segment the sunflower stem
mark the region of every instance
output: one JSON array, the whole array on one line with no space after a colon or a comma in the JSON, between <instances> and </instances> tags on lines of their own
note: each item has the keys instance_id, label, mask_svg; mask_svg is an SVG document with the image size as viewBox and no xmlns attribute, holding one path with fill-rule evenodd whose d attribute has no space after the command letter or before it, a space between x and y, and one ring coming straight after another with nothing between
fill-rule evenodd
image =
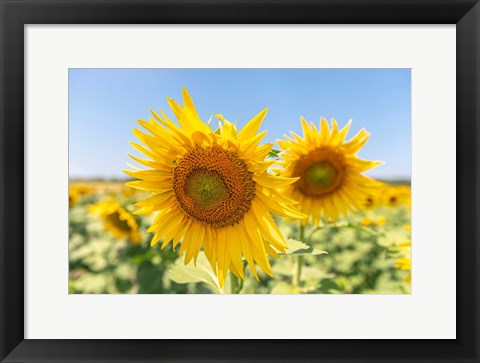
<instances>
[{"instance_id":1,"label":"sunflower stem","mask_svg":"<svg viewBox=\"0 0 480 363\"><path fill-rule=\"evenodd\" d=\"M244 280L240 278L239 280L238 278L239 282L237 290L237 292L235 293L240 294L240 292L241 292L243 288Z\"/></svg>"},{"instance_id":2,"label":"sunflower stem","mask_svg":"<svg viewBox=\"0 0 480 363\"><path fill-rule=\"evenodd\" d=\"M294 285L296 286L300 286L302 269L303 265L303 255L298 255L297 258L296 271L294 277ZM302 242L304 242L305 227L300 223L299 228L299 235L298 240Z\"/></svg>"},{"instance_id":3,"label":"sunflower stem","mask_svg":"<svg viewBox=\"0 0 480 363\"><path fill-rule=\"evenodd\" d=\"M243 280L237 277L232 273L230 277L231 277L231 294L239 294L243 287Z\"/></svg>"}]
</instances>

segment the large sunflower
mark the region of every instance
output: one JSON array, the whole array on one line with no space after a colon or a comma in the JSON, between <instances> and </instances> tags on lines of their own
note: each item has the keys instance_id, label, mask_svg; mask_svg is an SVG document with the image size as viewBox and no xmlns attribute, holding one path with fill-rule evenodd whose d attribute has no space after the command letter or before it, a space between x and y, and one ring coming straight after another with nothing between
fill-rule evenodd
<instances>
[{"instance_id":1,"label":"large sunflower","mask_svg":"<svg viewBox=\"0 0 480 363\"><path fill-rule=\"evenodd\" d=\"M297 180L273 175L267 171L276 161L265 160L272 148L272 144L258 145L267 132L256 133L267 112L266 109L251 119L239 133L234 124L222 118L217 131L202 122L187 91L183 89L183 107L168 98L169 104L178 121L179 127L160 110L161 116L153 111L149 121L138 121L150 134L134 129L134 133L146 147L132 142L136 149L146 155L149 159L131 158L151 169L138 171L124 171L129 175L139 180L128 182L129 186L155 193L136 204L140 209L135 213L144 214L159 212L148 232L155 232L150 244L154 245L162 240L162 249L172 242L174 248L181 242L180 254L185 253L185 264L196 259L202 247L222 287L229 269L238 277L244 278L242 255L258 279L254 263L258 264L265 273L272 275L271 267L267 255L276 256L288 247L270 213L293 218L306 217L294 207L295 202L283 196L278 190Z\"/></svg>"},{"instance_id":2,"label":"large sunflower","mask_svg":"<svg viewBox=\"0 0 480 363\"><path fill-rule=\"evenodd\" d=\"M291 131L292 138L284 134L285 140L277 141L282 150L283 164L285 168L282 172L283 177L296 177L300 179L286 188L287 195L300 203L300 210L309 215L313 224L318 225L322 219L326 221L331 220L335 225L337 218L341 215L346 216L348 211L355 210L361 208L363 202L377 185L377 182L362 173L382 163L360 159L356 155L369 138L369 134L363 128L350 141L344 141L352 122L350 122L340 131L335 120L331 120L331 129L326 119L321 118L318 130L314 123L308 123L302 116L301 121L303 132L303 138ZM304 220L305 225L309 220Z\"/></svg>"}]
</instances>

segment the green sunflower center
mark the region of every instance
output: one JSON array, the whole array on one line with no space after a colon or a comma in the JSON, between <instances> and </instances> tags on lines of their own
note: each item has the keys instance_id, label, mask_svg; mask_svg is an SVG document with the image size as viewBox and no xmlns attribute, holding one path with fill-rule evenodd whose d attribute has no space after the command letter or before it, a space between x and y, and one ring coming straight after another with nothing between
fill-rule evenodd
<instances>
[{"instance_id":1,"label":"green sunflower center","mask_svg":"<svg viewBox=\"0 0 480 363\"><path fill-rule=\"evenodd\" d=\"M309 167L306 172L306 182L316 187L327 187L334 183L336 178L337 173L330 163L326 162L320 162Z\"/></svg>"},{"instance_id":2,"label":"green sunflower center","mask_svg":"<svg viewBox=\"0 0 480 363\"><path fill-rule=\"evenodd\" d=\"M197 170L192 172L188 179L187 186L190 195L194 198L197 203L203 207L207 207L211 205L225 200L228 196L228 191L219 175L214 172L206 170Z\"/></svg>"},{"instance_id":3,"label":"green sunflower center","mask_svg":"<svg viewBox=\"0 0 480 363\"><path fill-rule=\"evenodd\" d=\"M314 198L320 198L337 191L343 185L347 168L343 155L334 149L327 147L319 147L300 157L295 164L292 176L301 178L295 184L296 189L305 195Z\"/></svg>"}]
</instances>

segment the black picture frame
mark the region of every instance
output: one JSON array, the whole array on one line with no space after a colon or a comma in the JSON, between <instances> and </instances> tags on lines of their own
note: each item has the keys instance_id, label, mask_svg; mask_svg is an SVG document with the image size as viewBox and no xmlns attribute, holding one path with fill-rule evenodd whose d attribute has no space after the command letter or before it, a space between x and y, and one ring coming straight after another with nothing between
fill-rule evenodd
<instances>
[{"instance_id":1,"label":"black picture frame","mask_svg":"<svg viewBox=\"0 0 480 363\"><path fill-rule=\"evenodd\" d=\"M24 0L1 0L1 87L0 230L1 285L0 300L0 359L5 362L164 362L168 361L301 362L480 362L479 327L479 214L480 32L480 6L477 0L340 0L284 0L278 1L256 0L231 1L199 0L195 1L123 0L52 0L46 1ZM457 339L453 340L32 340L24 339L24 177L24 130L24 25L29 24L159 24L163 23L226 24L456 24L457 102L456 134L457 140L457 276Z\"/></svg>"}]
</instances>

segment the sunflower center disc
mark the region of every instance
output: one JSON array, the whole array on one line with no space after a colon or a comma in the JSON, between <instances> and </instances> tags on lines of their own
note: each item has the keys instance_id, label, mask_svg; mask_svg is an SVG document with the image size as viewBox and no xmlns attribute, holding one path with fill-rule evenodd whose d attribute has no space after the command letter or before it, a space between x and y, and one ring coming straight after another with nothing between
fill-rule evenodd
<instances>
[{"instance_id":1,"label":"sunflower center disc","mask_svg":"<svg viewBox=\"0 0 480 363\"><path fill-rule=\"evenodd\" d=\"M306 178L307 183L311 184L318 187L327 187L331 185L335 181L336 175L336 170L332 167L330 163L326 162L322 162L315 164L308 168L306 172Z\"/></svg>"},{"instance_id":2,"label":"sunflower center disc","mask_svg":"<svg viewBox=\"0 0 480 363\"><path fill-rule=\"evenodd\" d=\"M252 177L253 173L249 171L245 162L239 158L236 153L216 145L208 147L197 147L178 160L173 172L173 186L179 206L189 217L216 228L232 225L241 220L251 207L251 203L255 196L256 184Z\"/></svg>"},{"instance_id":3,"label":"sunflower center disc","mask_svg":"<svg viewBox=\"0 0 480 363\"><path fill-rule=\"evenodd\" d=\"M206 170L198 170L192 172L188 179L187 186L188 193L193 197L200 206L207 207L218 202L224 201L228 195L228 192L221 178L217 173Z\"/></svg>"},{"instance_id":4,"label":"sunflower center disc","mask_svg":"<svg viewBox=\"0 0 480 363\"><path fill-rule=\"evenodd\" d=\"M346 167L344 158L333 149L326 147L321 147L311 151L307 154L302 156L296 163L292 176L301 178L295 184L296 188L305 195L315 198L323 196L334 192L341 187L344 181Z\"/></svg>"},{"instance_id":5,"label":"sunflower center disc","mask_svg":"<svg viewBox=\"0 0 480 363\"><path fill-rule=\"evenodd\" d=\"M127 221L120 218L120 214L117 212L113 212L115 213L108 214L106 218L108 221L118 229L122 231L127 231L127 233L130 229L130 226L129 226Z\"/></svg>"}]
</instances>

